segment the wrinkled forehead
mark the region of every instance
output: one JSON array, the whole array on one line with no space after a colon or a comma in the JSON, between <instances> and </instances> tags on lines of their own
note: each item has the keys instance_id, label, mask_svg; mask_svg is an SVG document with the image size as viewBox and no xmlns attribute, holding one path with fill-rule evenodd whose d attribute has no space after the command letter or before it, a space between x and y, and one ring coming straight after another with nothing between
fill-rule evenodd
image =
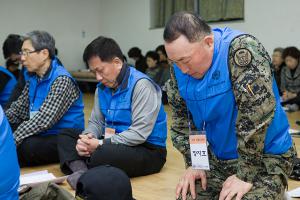
<instances>
[{"instance_id":1,"label":"wrinkled forehead","mask_svg":"<svg viewBox=\"0 0 300 200\"><path fill-rule=\"evenodd\" d=\"M22 50L33 50L33 46L31 40L28 39L24 41L22 46Z\"/></svg>"},{"instance_id":2,"label":"wrinkled forehead","mask_svg":"<svg viewBox=\"0 0 300 200\"><path fill-rule=\"evenodd\" d=\"M90 68L95 68L100 65L102 64L102 63L101 59L97 56L92 56L92 57L88 59L88 64Z\"/></svg>"},{"instance_id":3,"label":"wrinkled forehead","mask_svg":"<svg viewBox=\"0 0 300 200\"><path fill-rule=\"evenodd\" d=\"M282 55L282 52L278 51L274 51L273 54L273 55L280 56Z\"/></svg>"},{"instance_id":4,"label":"wrinkled forehead","mask_svg":"<svg viewBox=\"0 0 300 200\"><path fill-rule=\"evenodd\" d=\"M165 42L165 48L169 59L172 60L178 60L182 58L190 55L192 51L196 48L197 44L196 42L194 43L189 42L188 39L184 36L182 35L175 40L169 43L167 42Z\"/></svg>"},{"instance_id":5,"label":"wrinkled forehead","mask_svg":"<svg viewBox=\"0 0 300 200\"><path fill-rule=\"evenodd\" d=\"M113 61L108 62L106 61L102 61L100 57L95 55L96 56L92 56L89 60L88 58L88 65L91 70L97 70L97 71L106 69L107 68L111 68L113 63Z\"/></svg>"}]
</instances>

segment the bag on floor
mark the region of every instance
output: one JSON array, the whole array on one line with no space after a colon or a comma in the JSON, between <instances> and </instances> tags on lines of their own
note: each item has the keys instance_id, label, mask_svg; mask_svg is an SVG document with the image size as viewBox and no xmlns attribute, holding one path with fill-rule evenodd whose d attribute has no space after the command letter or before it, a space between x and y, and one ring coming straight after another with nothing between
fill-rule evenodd
<instances>
[{"instance_id":1,"label":"bag on floor","mask_svg":"<svg viewBox=\"0 0 300 200\"><path fill-rule=\"evenodd\" d=\"M72 195L72 194L67 191L60 186L54 183L46 182L48 183L42 183L32 187L28 189L29 190L22 194L21 194L19 199L22 200L75 200L75 199Z\"/></svg>"}]
</instances>

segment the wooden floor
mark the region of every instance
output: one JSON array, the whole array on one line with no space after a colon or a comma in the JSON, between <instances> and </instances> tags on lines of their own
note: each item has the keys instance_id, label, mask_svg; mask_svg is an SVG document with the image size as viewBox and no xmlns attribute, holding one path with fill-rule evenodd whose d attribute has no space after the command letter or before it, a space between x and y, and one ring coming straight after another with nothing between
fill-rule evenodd
<instances>
[{"instance_id":1,"label":"wooden floor","mask_svg":"<svg viewBox=\"0 0 300 200\"><path fill-rule=\"evenodd\" d=\"M133 191L133 196L138 200L152 200L156 199L171 200L175 200L175 189L177 182L184 170L184 166L183 159L180 153L173 147L170 139L170 135L168 135L167 144L168 153L167 157L167 161L164 167L160 173L142 177L134 178L131 179ZM61 176L63 175L60 171L58 164L54 164L50 165L36 167L26 168L22 168L21 171L22 174L35 171L48 169L47 170L53 173L57 176ZM84 94L85 114L86 124L91 112L93 104L94 98L94 94ZM300 112L296 112L294 113L288 113L288 117L292 128L296 128L300 129L300 127L295 124L295 120L300 120ZM300 186L300 182L289 180L289 189L293 189ZM171 123L171 112L169 107L165 105L165 109L168 114L168 127ZM300 138L294 138L298 151L298 155L300 155ZM72 190L66 182L61 185L65 188L74 194Z\"/></svg>"}]
</instances>

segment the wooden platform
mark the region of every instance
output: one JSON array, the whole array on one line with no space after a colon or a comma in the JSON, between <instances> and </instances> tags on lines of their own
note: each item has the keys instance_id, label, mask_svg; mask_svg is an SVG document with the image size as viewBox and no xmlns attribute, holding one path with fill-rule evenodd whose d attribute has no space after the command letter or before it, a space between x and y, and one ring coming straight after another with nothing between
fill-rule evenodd
<instances>
[{"instance_id":1,"label":"wooden platform","mask_svg":"<svg viewBox=\"0 0 300 200\"><path fill-rule=\"evenodd\" d=\"M184 166L183 159L180 153L172 146L172 142L170 141L170 137L168 134L167 145L168 153L167 157L167 161L164 167L160 173L142 177L134 178L131 179L133 191L133 196L138 200L152 200L156 199L171 200L175 200L175 188L178 181L184 170ZM26 168L22 168L21 171L22 174L35 171L48 169L47 170L53 173L57 176L61 176L63 175L60 171L58 164L54 164L50 165L36 167ZM91 112L93 106L94 96L93 94L84 94L85 114L86 124ZM288 113L288 117L292 128L296 128L300 129L300 127L295 124L295 121L300 119L300 112L296 112L294 113ZM289 182L289 189L293 189L300 186L300 182L291 180ZM165 106L166 111L168 114L168 127L171 123L171 112L169 106ZM297 148L299 156L300 142L300 138L294 138ZM74 194L74 192L65 181L62 186Z\"/></svg>"}]
</instances>

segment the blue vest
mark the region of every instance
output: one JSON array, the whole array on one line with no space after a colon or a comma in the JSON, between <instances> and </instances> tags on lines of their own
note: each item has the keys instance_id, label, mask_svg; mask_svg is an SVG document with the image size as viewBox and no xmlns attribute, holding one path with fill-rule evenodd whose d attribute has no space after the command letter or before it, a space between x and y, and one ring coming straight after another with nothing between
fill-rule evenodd
<instances>
[{"instance_id":1,"label":"blue vest","mask_svg":"<svg viewBox=\"0 0 300 200\"><path fill-rule=\"evenodd\" d=\"M228 60L229 47L233 39L243 33L226 28L224 29L213 29L214 39L214 52L212 64L202 79L195 79L188 75L182 73L175 64L174 68L180 94L187 104L188 110L192 113L193 121L198 130L202 130L204 120L206 127L207 137L210 147L218 159L225 160L234 159L238 158L237 145L237 137L235 127L238 111L233 92L229 73ZM273 80L273 90L276 100L276 106L274 118L267 130L264 148L264 153L269 154L281 154L286 152L292 145L292 141L288 132L289 126L286 115L281 106L277 86Z\"/></svg>"},{"instance_id":2,"label":"blue vest","mask_svg":"<svg viewBox=\"0 0 300 200\"><path fill-rule=\"evenodd\" d=\"M41 80L38 79L37 75L32 75L26 76L29 82L29 91L30 111L38 111L45 100L47 96L51 89L53 82L60 76L67 76L73 80L76 85L75 80L71 76L64 67L58 64L56 59L53 59L51 63L51 70L49 73L49 75ZM84 118L83 107L84 107L82 99L82 95L80 92L80 97L76 100L57 123L49 129L40 134L57 134L60 129L70 128L82 130L84 129Z\"/></svg>"},{"instance_id":3,"label":"blue vest","mask_svg":"<svg viewBox=\"0 0 300 200\"><path fill-rule=\"evenodd\" d=\"M8 100L17 82L17 81L12 73L5 68L1 66L0 67L0 72L2 72L6 74L10 77L10 80L9 80L4 88L0 94L0 105L4 107Z\"/></svg>"},{"instance_id":4,"label":"blue vest","mask_svg":"<svg viewBox=\"0 0 300 200\"><path fill-rule=\"evenodd\" d=\"M28 81L30 76L31 76L26 67L22 67L21 72L22 73L24 77L24 81L27 82Z\"/></svg>"},{"instance_id":5,"label":"blue vest","mask_svg":"<svg viewBox=\"0 0 300 200\"><path fill-rule=\"evenodd\" d=\"M0 170L0 200L17 200L19 199L17 190L19 186L19 181L20 171L17 156L16 149L11 128L10 127L8 121L5 116L1 106L0 107L0 157L1 161Z\"/></svg>"},{"instance_id":6,"label":"blue vest","mask_svg":"<svg viewBox=\"0 0 300 200\"><path fill-rule=\"evenodd\" d=\"M160 90L159 88L152 80L142 73L131 67L129 67L127 71L124 79L122 83L118 88L116 92L112 96L112 91L110 88L106 87L100 83L98 86L98 95L100 110L103 115L107 125L108 126L115 129L117 134L119 134L126 130L131 126L132 122L132 107L131 109L132 101L132 97L135 86L137 82L141 79L146 79L150 80L157 89ZM166 146L167 130L167 118L162 104L155 124L151 134L146 141L149 143L165 147Z\"/></svg>"}]
</instances>

